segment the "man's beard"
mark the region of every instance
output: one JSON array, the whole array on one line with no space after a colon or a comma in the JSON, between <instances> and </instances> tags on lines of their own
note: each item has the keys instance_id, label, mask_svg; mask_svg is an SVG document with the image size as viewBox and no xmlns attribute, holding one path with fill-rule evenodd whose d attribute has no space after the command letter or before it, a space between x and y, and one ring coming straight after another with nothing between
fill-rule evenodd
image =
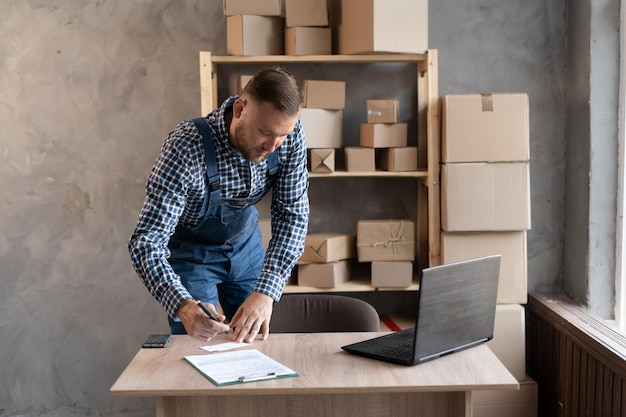
<instances>
[{"instance_id":1,"label":"man's beard","mask_svg":"<svg viewBox=\"0 0 626 417\"><path fill-rule=\"evenodd\" d=\"M256 149L248 145L247 137L245 131L245 124L240 121L235 130L235 136L233 139L233 146L243 155L245 159L249 161L257 164L262 162L266 159L267 155L259 156L255 156Z\"/></svg>"}]
</instances>

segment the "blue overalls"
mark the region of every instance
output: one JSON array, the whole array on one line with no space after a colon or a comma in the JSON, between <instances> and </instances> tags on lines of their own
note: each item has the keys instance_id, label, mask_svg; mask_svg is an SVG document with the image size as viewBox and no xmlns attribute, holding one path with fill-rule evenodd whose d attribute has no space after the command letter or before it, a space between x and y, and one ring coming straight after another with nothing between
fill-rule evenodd
<instances>
[{"instance_id":1,"label":"blue overalls","mask_svg":"<svg viewBox=\"0 0 626 417\"><path fill-rule=\"evenodd\" d=\"M209 192L204 201L200 216L202 220L196 228L188 228L179 224L167 245L172 253L168 261L174 270L181 278L182 283L195 300L212 303L215 307L219 302L228 320L232 319L238 308L252 292L260 273L264 257L264 251L258 219L258 212L254 206L263 197L264 193L250 198L225 201L222 199L212 134L205 118L192 119L203 138L209 188ZM273 152L268 156L269 180L274 181L278 168L277 152ZM168 318L172 334L186 334L184 327L178 318Z\"/></svg>"}]
</instances>

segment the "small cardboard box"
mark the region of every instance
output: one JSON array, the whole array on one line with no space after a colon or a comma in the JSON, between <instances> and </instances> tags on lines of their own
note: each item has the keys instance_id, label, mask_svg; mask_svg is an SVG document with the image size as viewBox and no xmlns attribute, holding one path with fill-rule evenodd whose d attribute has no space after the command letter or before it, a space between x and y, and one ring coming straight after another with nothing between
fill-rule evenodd
<instances>
[{"instance_id":1,"label":"small cardboard box","mask_svg":"<svg viewBox=\"0 0 626 417\"><path fill-rule=\"evenodd\" d=\"M271 237L271 219L267 218L259 218L259 224L261 232L262 240L264 249L267 251Z\"/></svg>"},{"instance_id":2,"label":"small cardboard box","mask_svg":"<svg viewBox=\"0 0 626 417\"><path fill-rule=\"evenodd\" d=\"M415 257L415 225L411 220L401 219L387 219L385 220L359 220L357 224L357 253L359 262L388 261L413 261Z\"/></svg>"},{"instance_id":3,"label":"small cardboard box","mask_svg":"<svg viewBox=\"0 0 626 417\"><path fill-rule=\"evenodd\" d=\"M407 124L403 123L389 124L374 124L362 123L360 126L360 145L366 147L378 148L401 147L407 147Z\"/></svg>"},{"instance_id":4,"label":"small cardboard box","mask_svg":"<svg viewBox=\"0 0 626 417\"><path fill-rule=\"evenodd\" d=\"M538 417L538 383L526 374L525 380L519 382L520 386L519 390L476 391L472 391L473 417Z\"/></svg>"},{"instance_id":5,"label":"small cardboard box","mask_svg":"<svg viewBox=\"0 0 626 417\"><path fill-rule=\"evenodd\" d=\"M383 170L395 172L412 171L417 171L417 159L418 161L417 147L400 147L398 148L389 148L377 149L377 167Z\"/></svg>"},{"instance_id":6,"label":"small cardboard box","mask_svg":"<svg viewBox=\"0 0 626 417\"><path fill-rule=\"evenodd\" d=\"M492 93L488 94L458 95L449 95L442 98L442 162L471 162L528 161L530 156L529 143L529 102L527 94L522 93L506 94Z\"/></svg>"},{"instance_id":7,"label":"small cardboard box","mask_svg":"<svg viewBox=\"0 0 626 417\"><path fill-rule=\"evenodd\" d=\"M332 28L308 27L294 27L285 29L285 55L330 55L332 52Z\"/></svg>"},{"instance_id":8,"label":"small cardboard box","mask_svg":"<svg viewBox=\"0 0 626 417\"><path fill-rule=\"evenodd\" d=\"M528 162L507 162L505 163L463 163L443 164L441 172L441 210L442 230L447 231L512 231L529 230L531 226L530 207L530 190Z\"/></svg>"},{"instance_id":9,"label":"small cardboard box","mask_svg":"<svg viewBox=\"0 0 626 417\"><path fill-rule=\"evenodd\" d=\"M376 170L375 163L375 149L366 147L344 147L345 163L347 172L373 172Z\"/></svg>"},{"instance_id":10,"label":"small cardboard box","mask_svg":"<svg viewBox=\"0 0 626 417\"><path fill-rule=\"evenodd\" d=\"M527 231L514 231L510 232L441 232L442 260L443 264L479 257L495 254L501 254L501 258L497 300L497 304L526 304L528 291L527 284Z\"/></svg>"},{"instance_id":11,"label":"small cardboard box","mask_svg":"<svg viewBox=\"0 0 626 417\"><path fill-rule=\"evenodd\" d=\"M285 0L285 9L286 27L329 26L328 0Z\"/></svg>"},{"instance_id":12,"label":"small cardboard box","mask_svg":"<svg viewBox=\"0 0 626 417\"><path fill-rule=\"evenodd\" d=\"M386 99L370 99L366 100L367 119L367 123L398 123L399 115L399 100L396 98L388 98Z\"/></svg>"},{"instance_id":13,"label":"small cardboard box","mask_svg":"<svg viewBox=\"0 0 626 417\"><path fill-rule=\"evenodd\" d=\"M343 110L333 110L310 108L302 108L300 112L300 119L304 128L307 144L307 148L342 148L342 140Z\"/></svg>"},{"instance_id":14,"label":"small cardboard box","mask_svg":"<svg viewBox=\"0 0 626 417\"><path fill-rule=\"evenodd\" d=\"M310 172L321 173L331 173L335 171L335 148L329 149L311 149L309 152L310 154L309 158L310 164Z\"/></svg>"},{"instance_id":15,"label":"small cardboard box","mask_svg":"<svg viewBox=\"0 0 626 417\"><path fill-rule=\"evenodd\" d=\"M344 54L379 52L424 53L428 48L428 0L341 0L341 22L338 28L338 54Z\"/></svg>"},{"instance_id":16,"label":"small cardboard box","mask_svg":"<svg viewBox=\"0 0 626 417\"><path fill-rule=\"evenodd\" d=\"M487 342L488 346L514 377L519 381L523 381L525 377L526 366L525 311L523 306L516 304L501 304L496 306L496 312L494 328L494 335L493 339Z\"/></svg>"},{"instance_id":17,"label":"small cardboard box","mask_svg":"<svg viewBox=\"0 0 626 417\"><path fill-rule=\"evenodd\" d=\"M351 265L349 259L340 261L328 263L318 263L302 264L297 266L298 272L298 285L323 288L333 288L338 286L343 283L347 282L350 278L350 267Z\"/></svg>"},{"instance_id":18,"label":"small cardboard box","mask_svg":"<svg viewBox=\"0 0 626 417\"><path fill-rule=\"evenodd\" d=\"M223 0L223 10L225 16L242 15L273 16L284 16L284 0Z\"/></svg>"},{"instance_id":19,"label":"small cardboard box","mask_svg":"<svg viewBox=\"0 0 626 417\"><path fill-rule=\"evenodd\" d=\"M227 54L235 56L278 55L284 54L284 19L272 16L236 15L234 16L227 16Z\"/></svg>"},{"instance_id":20,"label":"small cardboard box","mask_svg":"<svg viewBox=\"0 0 626 417\"><path fill-rule=\"evenodd\" d=\"M384 287L405 288L411 286L413 279L413 262L386 262L376 261L371 263L371 284L375 287Z\"/></svg>"},{"instance_id":21,"label":"small cardboard box","mask_svg":"<svg viewBox=\"0 0 626 417\"><path fill-rule=\"evenodd\" d=\"M352 234L334 233L316 233L307 235L305 242L304 252L299 261L300 262L326 263L349 259L356 257L356 235Z\"/></svg>"},{"instance_id":22,"label":"small cardboard box","mask_svg":"<svg viewBox=\"0 0 626 417\"><path fill-rule=\"evenodd\" d=\"M240 94L243 89L247 84L253 76L254 75L237 75L235 81L235 89L234 94Z\"/></svg>"},{"instance_id":23,"label":"small cardboard box","mask_svg":"<svg viewBox=\"0 0 626 417\"><path fill-rule=\"evenodd\" d=\"M345 81L306 80L304 80L302 84L304 99L303 108L313 108L335 110L340 110L345 108Z\"/></svg>"}]
</instances>

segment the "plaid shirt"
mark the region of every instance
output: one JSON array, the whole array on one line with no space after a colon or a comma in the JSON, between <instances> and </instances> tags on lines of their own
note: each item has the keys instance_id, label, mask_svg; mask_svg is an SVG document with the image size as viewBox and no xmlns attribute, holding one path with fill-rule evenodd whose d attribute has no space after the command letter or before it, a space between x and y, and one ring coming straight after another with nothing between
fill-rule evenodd
<instances>
[{"instance_id":1,"label":"plaid shirt","mask_svg":"<svg viewBox=\"0 0 626 417\"><path fill-rule=\"evenodd\" d=\"M201 136L190 119L182 122L169 134L149 175L146 187L146 196L136 229L130 239L128 246L134 267L148 289L170 316L174 317L181 302L191 296L181 283L180 277L173 271L168 261L170 254L168 243L178 223L193 228L201 222L200 213L204 199L208 196L205 156ZM278 175L273 188L271 205L272 237L255 290L278 301L293 267L302 253L307 230L309 212L306 138L299 119L293 131L277 150L279 163ZM267 192L270 187L267 181L267 161L257 164L249 162L228 143L228 130L224 120L225 112L231 110L236 95L226 100L221 107L211 112L207 117L208 124L214 135L214 144L222 194L223 199L247 199Z\"/></svg>"}]
</instances>

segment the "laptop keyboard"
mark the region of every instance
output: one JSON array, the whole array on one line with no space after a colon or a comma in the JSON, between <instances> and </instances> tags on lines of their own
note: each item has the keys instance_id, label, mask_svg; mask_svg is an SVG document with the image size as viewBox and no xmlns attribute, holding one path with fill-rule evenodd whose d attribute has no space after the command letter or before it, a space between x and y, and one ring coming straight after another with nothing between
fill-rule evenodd
<instances>
[{"instance_id":1,"label":"laptop keyboard","mask_svg":"<svg viewBox=\"0 0 626 417\"><path fill-rule=\"evenodd\" d=\"M375 352L375 353L384 355L391 356L403 359L410 359L413 354L413 340L408 340L397 345L391 346L386 347Z\"/></svg>"}]
</instances>

